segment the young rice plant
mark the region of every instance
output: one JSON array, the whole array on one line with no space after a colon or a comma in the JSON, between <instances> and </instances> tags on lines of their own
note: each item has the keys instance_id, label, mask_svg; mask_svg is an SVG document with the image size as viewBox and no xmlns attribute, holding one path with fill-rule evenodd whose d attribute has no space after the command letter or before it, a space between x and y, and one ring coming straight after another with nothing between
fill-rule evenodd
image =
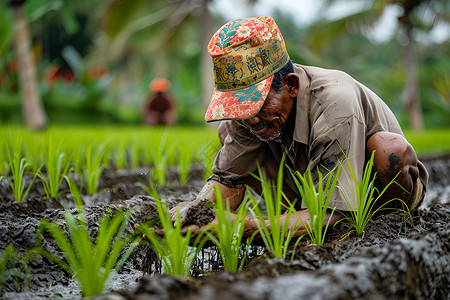
<instances>
[{"instance_id":1,"label":"young rice plant","mask_svg":"<svg viewBox=\"0 0 450 300\"><path fill-rule=\"evenodd\" d=\"M18 269L14 267L18 261L18 256L14 249L13 245L9 244L5 249L1 258L0 256L0 293L2 289L5 282L7 278L13 277L17 279L20 277L20 273Z\"/></svg>"},{"instance_id":2,"label":"young rice plant","mask_svg":"<svg viewBox=\"0 0 450 300\"><path fill-rule=\"evenodd\" d=\"M332 216L336 208L332 208L331 214L326 224L325 229L323 226L327 209L329 209L328 205L336 185L341 169L342 164L338 163L337 169L329 171L326 177L326 181L324 186L324 177L317 166L318 179L316 188L310 167L308 167L305 175L302 175L299 171L295 171L293 175L294 181L299 192L307 208L310 218L310 224L305 223L301 218L300 219L307 231L312 243L316 245L322 245Z\"/></svg>"},{"instance_id":3,"label":"young rice plant","mask_svg":"<svg viewBox=\"0 0 450 300\"><path fill-rule=\"evenodd\" d=\"M178 147L178 161L180 181L181 184L185 184L187 181L189 176L190 168L192 161L192 151L190 146L182 145Z\"/></svg>"},{"instance_id":4,"label":"young rice plant","mask_svg":"<svg viewBox=\"0 0 450 300\"><path fill-rule=\"evenodd\" d=\"M38 174L41 179L47 198L56 197L60 195L59 189L64 178L69 169L70 165L70 160L65 159L65 155L62 149L62 144L55 145L52 141L51 135L48 141L48 147L46 153L46 165L47 177L40 170Z\"/></svg>"},{"instance_id":5,"label":"young rice plant","mask_svg":"<svg viewBox=\"0 0 450 300\"><path fill-rule=\"evenodd\" d=\"M241 271L244 265L247 252L256 232L251 237L247 239L246 248L241 259L241 263L239 265L239 258L247 212L247 204L248 198L246 197L240 206L240 207L234 220L232 220L231 212L228 200L224 206L220 190L216 185L216 205L215 205L217 220L217 224L205 227L206 231L205 232L208 237L216 246L219 250L225 269L232 272Z\"/></svg>"},{"instance_id":6,"label":"young rice plant","mask_svg":"<svg viewBox=\"0 0 450 300\"><path fill-rule=\"evenodd\" d=\"M138 228L146 237L150 242L153 249L161 259L163 267L166 273L170 275L182 277L188 277L190 274L190 270L196 258L198 253L206 241L206 239L201 239L203 235L200 233L196 238L193 244L195 247L190 247L192 232L190 230L185 234L182 233L182 227L180 219L179 211L177 212L175 225L172 223L171 218L168 213L167 206L161 200L155 199L160 222L164 231L164 237L160 237L153 232L146 224L141 224Z\"/></svg>"},{"instance_id":7,"label":"young rice plant","mask_svg":"<svg viewBox=\"0 0 450 300\"><path fill-rule=\"evenodd\" d=\"M117 211L112 218L109 214L104 215L100 222L95 243L89 234L78 189L73 181L66 177L77 204L78 214L74 215L67 210L64 214L65 220L67 225L68 235L65 234L63 229L58 223L52 223L45 219L41 220L38 232L37 246L31 251L29 255L36 253L49 258L58 264L78 281L82 290L83 297L90 297L100 294L105 288L107 283L117 272L132 252L138 245L138 241L132 241L129 235L125 234L126 226L132 214L128 212ZM55 241L60 249L63 253L65 260L60 259L51 253L41 248L42 240L44 232L48 232Z\"/></svg>"},{"instance_id":8,"label":"young rice plant","mask_svg":"<svg viewBox=\"0 0 450 300\"><path fill-rule=\"evenodd\" d=\"M23 202L27 197L32 185L34 182L39 171L35 173L33 178L27 189L24 179L24 176L27 169L30 165L29 161L21 155L21 142L17 146L17 147L13 145L12 147L7 149L9 167L12 174L13 180L6 176L1 176L0 179L5 178L8 182L13 192L15 200L18 202Z\"/></svg>"},{"instance_id":9,"label":"young rice plant","mask_svg":"<svg viewBox=\"0 0 450 300\"><path fill-rule=\"evenodd\" d=\"M94 143L90 143L88 147L84 153L80 153L76 160L76 167L77 171L81 176L83 180L87 194L92 195L97 193L100 177L103 172L105 168L105 164L104 160L106 152L107 142L105 142L98 147L94 147Z\"/></svg>"},{"instance_id":10,"label":"young rice plant","mask_svg":"<svg viewBox=\"0 0 450 300\"><path fill-rule=\"evenodd\" d=\"M287 254L288 247L293 238L298 226L297 222L293 228L289 228L289 221L294 210L288 209L285 215L285 220L283 225L281 228L282 219L283 217L281 213L282 201L282 197L288 203L290 203L290 208L294 206L292 205L282 191L283 187L283 170L285 157L283 156L280 165L278 173L276 186L273 186L273 182L267 178L260 166L258 164L259 178L255 175L253 176L261 182L262 190L262 196L266 205L268 225L260 209L256 200L250 192L248 194L253 205L252 213L258 217L259 222L256 222L260 234L267 249L276 257L285 259ZM301 236L296 241L295 246L300 242Z\"/></svg>"},{"instance_id":11,"label":"young rice plant","mask_svg":"<svg viewBox=\"0 0 450 300\"><path fill-rule=\"evenodd\" d=\"M345 172L346 177L349 182L353 182L356 188L356 195L353 194L349 195L342 189L340 189L341 193L343 196L350 211L344 215L346 222L352 226L357 236L361 236L364 232L365 227L369 221L378 211L386 209L385 206L394 201L398 201L402 204L405 215L405 234L406 232L406 213L408 214L411 220L412 220L409 209L405 202L397 197L382 204L376 210L374 207L377 202L391 184L399 184L394 180L398 175L398 173L380 193L374 185L376 177L376 172L372 176L372 171L374 163L374 159L375 151L373 151L369 160L364 169L361 180L358 179L347 157L346 160L348 164L349 174ZM357 198L357 207L353 207L351 199ZM344 238L349 235L352 231L350 231L342 237Z\"/></svg>"}]
</instances>

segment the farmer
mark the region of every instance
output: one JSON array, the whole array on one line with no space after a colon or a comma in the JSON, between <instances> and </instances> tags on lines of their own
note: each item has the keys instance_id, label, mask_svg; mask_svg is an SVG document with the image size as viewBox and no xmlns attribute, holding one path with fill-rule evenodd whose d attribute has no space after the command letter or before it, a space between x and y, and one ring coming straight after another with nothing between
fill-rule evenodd
<instances>
[{"instance_id":1,"label":"farmer","mask_svg":"<svg viewBox=\"0 0 450 300\"><path fill-rule=\"evenodd\" d=\"M173 101L168 93L170 89L170 83L167 79L163 78L156 78L149 84L149 88L152 94L146 103L144 110L144 119L145 123L152 126L160 124L165 125L173 125L175 122L175 109Z\"/></svg>"},{"instance_id":2,"label":"farmer","mask_svg":"<svg viewBox=\"0 0 450 300\"><path fill-rule=\"evenodd\" d=\"M212 170L212 174L197 199L207 198L214 202L216 198L215 185L219 187L222 197L228 201L232 210L236 210L242 202L246 185L260 192L260 184L250 173L258 174L257 165L261 165L269 178L276 179L281 158L285 154L284 181L284 191L290 200L298 199L298 214L292 214L288 221L291 228L295 227L297 236L307 233L298 218L308 223L309 215L287 167L304 173L309 165L316 180L319 171L324 175L346 157L359 179L370 155L375 149L374 168L377 173L376 186L381 191L398 174L395 180L398 184L391 184L377 205L394 198L402 199L413 211L423 200L428 174L422 163L418 161L414 149L406 140L398 122L389 108L376 94L344 72L294 64L290 61L281 33L271 17L256 17L230 21L215 33L207 47L214 64L215 89L205 117L207 122L220 121L219 138L223 145L217 155ZM351 210L339 190L335 188L329 206L341 211ZM345 160L337 184L350 196L354 187L344 173L350 174ZM255 218L247 217L244 235L251 235L257 228ZM182 223L189 207L196 204L196 200L179 204ZM341 214L335 212L331 217L330 226L342 218ZM185 224L184 230L198 230L197 225ZM399 201L389 202L389 207L401 207ZM357 200L350 197L354 208ZM283 214L281 227L287 218ZM329 211L325 220L326 223L331 215Z\"/></svg>"}]
</instances>

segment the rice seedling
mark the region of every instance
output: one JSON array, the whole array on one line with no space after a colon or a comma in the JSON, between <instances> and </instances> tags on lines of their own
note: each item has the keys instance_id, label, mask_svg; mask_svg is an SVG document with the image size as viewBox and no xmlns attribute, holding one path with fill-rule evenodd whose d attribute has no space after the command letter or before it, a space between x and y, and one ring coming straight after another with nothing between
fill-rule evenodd
<instances>
[{"instance_id":1,"label":"rice seedling","mask_svg":"<svg viewBox=\"0 0 450 300\"><path fill-rule=\"evenodd\" d=\"M4 144L2 141L0 144L0 176L2 175L6 175L10 172L9 167L8 161L5 154L5 149Z\"/></svg>"},{"instance_id":2,"label":"rice seedling","mask_svg":"<svg viewBox=\"0 0 450 300\"><path fill-rule=\"evenodd\" d=\"M155 199L160 200L160 198L154 182L154 174L151 172L149 172L149 176L148 178L149 180L148 185L146 185L140 182L136 183L136 185L142 188L147 194Z\"/></svg>"},{"instance_id":3,"label":"rice seedling","mask_svg":"<svg viewBox=\"0 0 450 300\"><path fill-rule=\"evenodd\" d=\"M51 135L48 140L48 144L46 154L46 160L45 167L46 165L47 177L39 170L38 175L41 179L47 198L59 196L60 192L59 189L66 173L68 172L70 165L70 160L66 159L63 151L62 150L62 143L54 144Z\"/></svg>"},{"instance_id":4,"label":"rice seedling","mask_svg":"<svg viewBox=\"0 0 450 300\"><path fill-rule=\"evenodd\" d=\"M100 146L94 146L94 143L90 143L84 153L84 159L83 161L80 155L76 161L77 169L83 180L84 184L87 194L94 195L98 190L98 185L100 177L104 170L106 165L105 164L104 159L106 156L106 152L107 142L103 142Z\"/></svg>"},{"instance_id":5,"label":"rice seedling","mask_svg":"<svg viewBox=\"0 0 450 300\"><path fill-rule=\"evenodd\" d=\"M402 205L405 216L405 234L406 232L406 213L412 219L409 209L405 202L399 198L395 198L385 202L376 209L374 209L375 205L380 198L389 187L392 184L398 184L394 179L399 175L397 174L380 193L374 185L376 177L376 173L372 173L375 151L373 151L370 158L365 167L362 176L359 181L347 157L345 157L348 165L349 174L344 170L347 180L351 183L352 181L356 189L350 196L342 189L340 189L341 193L343 196L350 211L344 214L344 222L352 226L357 236L361 236L364 232L366 225L379 210L394 209L398 208L388 208L385 206L394 201L399 201ZM356 208L352 203L356 197ZM351 231L343 236L343 238L347 237L352 231Z\"/></svg>"},{"instance_id":6,"label":"rice seedling","mask_svg":"<svg viewBox=\"0 0 450 300\"><path fill-rule=\"evenodd\" d=\"M187 181L189 176L190 168L192 161L192 151L190 147L185 145L181 145L178 149L178 161L180 181L181 184L185 184Z\"/></svg>"},{"instance_id":7,"label":"rice seedling","mask_svg":"<svg viewBox=\"0 0 450 300\"><path fill-rule=\"evenodd\" d=\"M149 228L147 224L141 224L138 228L139 231L143 233L150 242L153 249L158 255L162 263L165 272L170 275L182 277L188 277L190 274L190 269L193 264L194 263L198 253L206 241L201 233L196 237L193 243L193 247L190 247L192 232L190 229L186 234L182 234L182 227L178 210L175 224L172 223L171 218L168 213L167 206L161 201L156 198L156 204L160 222L163 230L164 230L164 237L160 237L153 232L153 230Z\"/></svg>"},{"instance_id":8,"label":"rice seedling","mask_svg":"<svg viewBox=\"0 0 450 300\"><path fill-rule=\"evenodd\" d=\"M40 169L43 164L44 159L45 155L43 149L42 136L29 135L31 136L27 136L27 143L23 144L23 152L22 156L26 158L29 163L29 165L27 168L29 172L35 174Z\"/></svg>"},{"instance_id":9,"label":"rice seedling","mask_svg":"<svg viewBox=\"0 0 450 300\"><path fill-rule=\"evenodd\" d=\"M77 208L81 211L83 208L83 201L81 197L80 192L74 180L66 175L64 177L69 187L70 191L72 195Z\"/></svg>"},{"instance_id":10,"label":"rice seedling","mask_svg":"<svg viewBox=\"0 0 450 300\"><path fill-rule=\"evenodd\" d=\"M259 177L255 175L252 175L261 182L262 191L262 195L266 207L268 223L266 221L258 205L258 202L251 193L247 193L253 205L251 212L260 220L256 223L261 237L267 249L276 257L285 259L287 254L287 250L299 226L296 222L292 228L289 228L289 221L294 210L288 209L284 216L282 216L282 200L286 201L289 205L290 209L294 204L289 201L282 191L283 187L283 179L284 155L279 168L276 185L274 186L272 181L268 179L258 164ZM297 245L302 237L299 237L295 243L295 247ZM280 225L285 217L283 226Z\"/></svg>"},{"instance_id":11,"label":"rice seedling","mask_svg":"<svg viewBox=\"0 0 450 300\"><path fill-rule=\"evenodd\" d=\"M0 177L1 178L5 178L8 182L13 192L14 196L16 202L23 202L27 197L32 185L37 177L39 170L35 173L33 178L27 189L25 184L24 177L26 170L30 165L29 161L24 157L22 157L21 146L21 142L16 146L12 145L12 149L8 148L7 150L9 167L12 174L12 181L8 176L4 176Z\"/></svg>"},{"instance_id":12,"label":"rice seedling","mask_svg":"<svg viewBox=\"0 0 450 300\"><path fill-rule=\"evenodd\" d=\"M298 171L293 172L294 181L310 216L310 220L309 224L300 219L307 232L312 244L318 245L322 245L331 219L336 209L332 208L331 214L324 228L325 217L326 213L329 208L328 205L334 190L343 164L339 163L337 169L329 171L325 176L320 172L317 166L317 176L318 174L317 187L313 178L311 169L309 166L304 176ZM326 179L325 186L324 184L325 178Z\"/></svg>"},{"instance_id":13,"label":"rice seedling","mask_svg":"<svg viewBox=\"0 0 450 300\"><path fill-rule=\"evenodd\" d=\"M83 297L88 297L97 295L101 293L110 279L115 275L132 252L137 247L139 243L124 232L131 217L131 212L127 212L117 211L112 218L109 214L104 215L100 222L95 243L89 234L88 228L85 219L84 213L78 191L74 182L68 179L71 190L74 194L74 199L78 198L77 202L78 211L77 216L68 211L64 213L68 234L66 235L62 227L57 223L52 223L45 219L41 220L38 230L36 247L27 255L30 256L36 253L52 260L59 265L79 282L82 290ZM55 241L64 256L64 260L57 257L53 254L41 248L43 236L46 231Z\"/></svg>"},{"instance_id":14,"label":"rice seedling","mask_svg":"<svg viewBox=\"0 0 450 300\"><path fill-rule=\"evenodd\" d=\"M167 150L166 145L168 135L168 131L164 131L162 135L158 146L156 148L155 146L151 147L150 151L152 155L154 164L154 170L156 177L156 181L159 186L165 185L167 166L167 161L169 156L170 150Z\"/></svg>"},{"instance_id":15,"label":"rice seedling","mask_svg":"<svg viewBox=\"0 0 450 300\"><path fill-rule=\"evenodd\" d=\"M216 192L216 202L215 206L217 221L217 225L210 225L204 228L207 236L216 246L219 250L225 269L232 272L241 271L244 265L248 249L252 242L256 232L252 236L247 238L246 247L241 259L241 263L239 265L239 257L241 250L241 246L243 238L244 228L247 212L247 205L248 197L246 197L240 207L234 220L232 220L230 205L228 201L226 201L226 205L224 205L219 187L215 186Z\"/></svg>"},{"instance_id":16,"label":"rice seedling","mask_svg":"<svg viewBox=\"0 0 450 300\"><path fill-rule=\"evenodd\" d=\"M130 164L131 168L138 168L140 163L139 147L137 145L133 144L131 144L128 148L128 153L130 161Z\"/></svg>"},{"instance_id":17,"label":"rice seedling","mask_svg":"<svg viewBox=\"0 0 450 300\"><path fill-rule=\"evenodd\" d=\"M5 249L1 258L0 256L0 292L2 289L6 279L12 277L18 279L20 275L20 272L15 266L18 261L17 254L13 246L14 245L9 244ZM17 280L16 283L17 285Z\"/></svg>"},{"instance_id":18,"label":"rice seedling","mask_svg":"<svg viewBox=\"0 0 450 300\"><path fill-rule=\"evenodd\" d=\"M200 160L201 161L203 165L204 175L204 179L207 180L212 174L212 167L217 153L220 148L220 143L217 141L210 142L205 146L202 146L202 147L199 152Z\"/></svg>"},{"instance_id":19,"label":"rice seedling","mask_svg":"<svg viewBox=\"0 0 450 300\"><path fill-rule=\"evenodd\" d=\"M117 170L119 170L123 169L128 165L127 160L127 155L126 144L121 141L116 143L116 147L111 151L112 159Z\"/></svg>"}]
</instances>

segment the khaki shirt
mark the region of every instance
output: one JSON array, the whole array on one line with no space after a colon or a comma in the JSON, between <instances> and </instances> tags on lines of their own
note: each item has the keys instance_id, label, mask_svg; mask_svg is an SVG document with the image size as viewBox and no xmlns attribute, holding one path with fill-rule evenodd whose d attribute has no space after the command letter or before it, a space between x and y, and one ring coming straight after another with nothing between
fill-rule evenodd
<instances>
[{"instance_id":1,"label":"khaki shirt","mask_svg":"<svg viewBox=\"0 0 450 300\"><path fill-rule=\"evenodd\" d=\"M286 166L304 173L310 163L312 170L320 170L324 176L344 157L344 151L357 178L361 178L365 166L366 142L371 135L380 131L388 131L403 135L401 128L392 111L376 94L344 72L294 64L294 72L300 77L300 86L296 104L295 126L284 131L278 140L267 142L260 141L238 120L228 121L227 126L228 135L214 162L212 179L234 188L244 187L251 177L250 172L256 174L258 162L262 166L267 159L274 159L279 163L283 154L286 154ZM343 190L352 205L356 208L355 187L350 178L348 163L344 162L337 184L340 188L335 190L328 206L343 210L350 210L349 206L339 190ZM422 163L419 163L420 179L426 187L428 174ZM289 172L285 167L284 180L293 190L297 190Z\"/></svg>"}]
</instances>

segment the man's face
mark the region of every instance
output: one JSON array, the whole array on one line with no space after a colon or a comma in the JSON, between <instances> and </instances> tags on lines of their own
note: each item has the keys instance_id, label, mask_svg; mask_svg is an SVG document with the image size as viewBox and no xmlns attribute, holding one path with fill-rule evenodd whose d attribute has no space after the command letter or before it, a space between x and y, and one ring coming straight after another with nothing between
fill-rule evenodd
<instances>
[{"instance_id":1,"label":"man's face","mask_svg":"<svg viewBox=\"0 0 450 300\"><path fill-rule=\"evenodd\" d=\"M290 98L287 86L284 83L282 90L278 93L272 86L263 106L257 115L248 119L243 120L243 123L249 128L250 132L264 142L272 141L280 136L287 123L289 117L293 106L293 99Z\"/></svg>"}]
</instances>

